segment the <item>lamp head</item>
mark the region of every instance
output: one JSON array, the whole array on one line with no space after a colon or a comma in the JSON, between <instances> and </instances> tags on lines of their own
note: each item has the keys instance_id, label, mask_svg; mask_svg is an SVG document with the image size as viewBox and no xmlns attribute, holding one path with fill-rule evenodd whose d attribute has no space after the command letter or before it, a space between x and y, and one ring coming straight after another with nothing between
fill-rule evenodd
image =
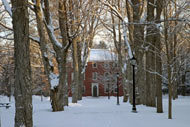
<instances>
[{"instance_id":1,"label":"lamp head","mask_svg":"<svg viewBox=\"0 0 190 127\"><path fill-rule=\"evenodd\" d=\"M116 73L116 75L118 78L120 74L118 73Z\"/></svg>"},{"instance_id":2,"label":"lamp head","mask_svg":"<svg viewBox=\"0 0 190 127\"><path fill-rule=\"evenodd\" d=\"M134 56L130 59L130 63L135 66L136 64L137 66L136 58Z\"/></svg>"}]
</instances>

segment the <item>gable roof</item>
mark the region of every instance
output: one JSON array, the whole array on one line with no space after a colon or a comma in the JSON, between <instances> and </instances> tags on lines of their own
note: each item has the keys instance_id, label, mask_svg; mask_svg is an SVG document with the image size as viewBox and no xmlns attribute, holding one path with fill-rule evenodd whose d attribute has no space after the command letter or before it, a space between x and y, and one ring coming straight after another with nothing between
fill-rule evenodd
<instances>
[{"instance_id":1,"label":"gable roof","mask_svg":"<svg viewBox=\"0 0 190 127\"><path fill-rule=\"evenodd\" d=\"M105 49L90 49L90 54L89 55L88 62L97 61L113 61L117 59L117 55L109 50Z\"/></svg>"}]
</instances>

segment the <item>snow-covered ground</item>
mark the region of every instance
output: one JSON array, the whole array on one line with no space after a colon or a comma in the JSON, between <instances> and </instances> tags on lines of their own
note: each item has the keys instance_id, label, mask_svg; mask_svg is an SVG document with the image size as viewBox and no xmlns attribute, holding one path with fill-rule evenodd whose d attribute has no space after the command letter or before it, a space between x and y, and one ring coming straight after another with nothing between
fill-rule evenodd
<instances>
[{"instance_id":1,"label":"snow-covered ground","mask_svg":"<svg viewBox=\"0 0 190 127\"><path fill-rule=\"evenodd\" d=\"M90 97L84 97L78 104L74 104L70 103L69 106L65 108L65 111L59 112L51 112L51 108L49 98L44 98L42 103L40 97L34 96L33 99L33 107L34 127L190 127L190 97L182 97L180 96L178 100L173 101L173 119L171 120L167 119L167 104L168 104L166 95L164 98L164 113L158 114L155 108L152 108L141 105L137 106L138 113L131 112L132 106L128 103L122 103L122 98L120 98L120 105L116 105L116 97L111 97L110 101L105 97L100 97L96 98ZM14 108L14 104L12 101L10 109L0 108L1 122L1 127L14 127L14 114L15 110ZM8 98L0 96L0 102L4 102L8 101Z\"/></svg>"}]
</instances>

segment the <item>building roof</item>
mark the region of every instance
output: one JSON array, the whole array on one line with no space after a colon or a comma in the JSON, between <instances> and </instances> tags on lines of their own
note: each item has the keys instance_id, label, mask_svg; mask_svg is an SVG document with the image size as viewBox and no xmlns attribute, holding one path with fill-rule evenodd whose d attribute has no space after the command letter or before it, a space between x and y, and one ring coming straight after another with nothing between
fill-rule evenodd
<instances>
[{"instance_id":1,"label":"building roof","mask_svg":"<svg viewBox=\"0 0 190 127\"><path fill-rule=\"evenodd\" d=\"M89 62L92 61L113 61L117 59L117 55L113 52L109 50L105 49L91 49L90 52L88 60Z\"/></svg>"}]
</instances>

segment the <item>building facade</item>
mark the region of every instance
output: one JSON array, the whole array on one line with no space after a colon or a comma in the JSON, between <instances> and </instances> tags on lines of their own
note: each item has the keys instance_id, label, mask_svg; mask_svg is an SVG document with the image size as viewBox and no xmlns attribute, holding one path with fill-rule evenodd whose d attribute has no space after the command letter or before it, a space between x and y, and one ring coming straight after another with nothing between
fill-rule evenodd
<instances>
[{"instance_id":1,"label":"building facade","mask_svg":"<svg viewBox=\"0 0 190 127\"><path fill-rule=\"evenodd\" d=\"M108 50L102 49L91 49L89 56L85 73L84 77L83 86L83 96L91 96L95 97L102 96L115 96L117 95L117 91L119 91L119 96L122 96L123 94L122 86L121 82L121 78L118 76L119 70L117 62L117 58L115 54L112 52ZM71 86L73 77L73 75L72 68L68 76L68 85ZM69 95L71 95L71 90L69 90Z\"/></svg>"}]
</instances>

